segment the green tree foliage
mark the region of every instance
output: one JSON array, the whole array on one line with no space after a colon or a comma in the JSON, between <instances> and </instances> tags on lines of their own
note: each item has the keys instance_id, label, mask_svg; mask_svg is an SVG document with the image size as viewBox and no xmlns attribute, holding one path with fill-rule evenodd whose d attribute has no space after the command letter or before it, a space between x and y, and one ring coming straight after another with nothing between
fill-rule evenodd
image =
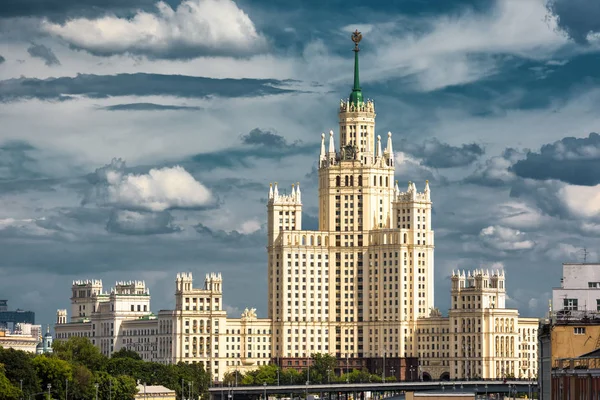
<instances>
[{"instance_id":1,"label":"green tree foliage","mask_svg":"<svg viewBox=\"0 0 600 400\"><path fill-rule=\"evenodd\" d=\"M41 355L33 359L33 365L41 382L42 389L46 388L48 384L51 385L53 396L55 398L64 399L65 387L72 378L72 368L71 364L56 357L49 357L45 355Z\"/></svg>"},{"instance_id":2,"label":"green tree foliage","mask_svg":"<svg viewBox=\"0 0 600 400\"><path fill-rule=\"evenodd\" d=\"M86 400L91 398L90 395L92 391L92 386L94 382L94 377L91 371L86 367L80 364L75 364L72 368L72 379L69 383L69 400Z\"/></svg>"},{"instance_id":3,"label":"green tree foliage","mask_svg":"<svg viewBox=\"0 0 600 400\"><path fill-rule=\"evenodd\" d=\"M141 356L136 352L132 350L125 348L123 348L113 353L111 356L112 359L119 358L129 358L135 360L142 360Z\"/></svg>"},{"instance_id":4,"label":"green tree foliage","mask_svg":"<svg viewBox=\"0 0 600 400\"><path fill-rule=\"evenodd\" d=\"M317 353L312 355L312 364L310 370L310 381L316 383L320 383L335 382L334 372L337 365L337 361L335 357L334 357L329 354L325 354Z\"/></svg>"},{"instance_id":5,"label":"green tree foliage","mask_svg":"<svg viewBox=\"0 0 600 400\"><path fill-rule=\"evenodd\" d=\"M98 348L92 344L88 338L84 337L72 337L65 341L53 341L53 351L54 355L61 359L69 362L76 363L86 366L90 370L95 371L102 370L107 360L105 356L101 354Z\"/></svg>"},{"instance_id":6,"label":"green tree foliage","mask_svg":"<svg viewBox=\"0 0 600 400\"><path fill-rule=\"evenodd\" d=\"M0 364L0 400L15 400L19 399L22 395L20 389L14 386L7 377L5 373L5 369L3 364Z\"/></svg>"},{"instance_id":7,"label":"green tree foliage","mask_svg":"<svg viewBox=\"0 0 600 400\"><path fill-rule=\"evenodd\" d=\"M134 399L135 395L137 392L137 386L136 382L132 377L124 375L112 376L106 372L102 371L95 374L94 381L92 388L93 395L95 396L96 388L96 383L98 386L98 399L109 399L109 392L112 398L125 400Z\"/></svg>"},{"instance_id":8,"label":"green tree foliage","mask_svg":"<svg viewBox=\"0 0 600 400\"><path fill-rule=\"evenodd\" d=\"M25 352L12 349L5 349L0 346L0 363L4 365L6 377L15 385L19 387L23 381L23 391L26 395L30 393L35 393L40 392L40 386L38 377L32 363L33 355Z\"/></svg>"}]
</instances>

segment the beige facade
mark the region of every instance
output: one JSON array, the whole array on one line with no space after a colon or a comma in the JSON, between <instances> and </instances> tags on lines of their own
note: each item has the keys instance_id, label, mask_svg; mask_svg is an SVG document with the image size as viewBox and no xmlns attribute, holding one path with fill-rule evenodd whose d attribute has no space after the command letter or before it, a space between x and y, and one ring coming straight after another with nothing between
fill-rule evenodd
<instances>
[{"instance_id":1,"label":"beige facade","mask_svg":"<svg viewBox=\"0 0 600 400\"><path fill-rule=\"evenodd\" d=\"M328 138L322 133L319 160L319 229L315 231L302 231L302 202L299 184L293 185L290 195L280 195L278 184L271 185L268 198L268 315L273 321L273 358L307 358L314 353L330 353L340 358L353 357L409 357L416 353L414 330L418 318L427 316L434 302L433 283L433 261L434 235L431 229L431 204L429 184L425 183L424 192L418 192L415 184L410 182L403 193L394 180L395 164L391 133L387 134L385 150L380 137L375 132L375 106L372 100L363 101L358 82L358 67L356 63L355 72L355 86L349 99L341 101L339 107L338 148L332 130Z\"/></svg>"},{"instance_id":2,"label":"beige facade","mask_svg":"<svg viewBox=\"0 0 600 400\"><path fill-rule=\"evenodd\" d=\"M175 310L160 310L157 315L150 312L150 294L143 281L120 282L108 293L103 293L102 282L97 280L77 281L73 283L72 305L71 310L76 314L67 322L67 310L57 310L56 340L67 340L72 336L87 337L107 356L123 348L136 351L144 360L165 363L202 363L214 380L222 380L225 373L236 370L243 372L270 363L272 326L269 319L258 319L254 309L246 309L240 318L228 318L222 302L222 278L220 274L207 274L202 288L194 288L192 273L179 273L175 281Z\"/></svg>"},{"instance_id":3,"label":"beige facade","mask_svg":"<svg viewBox=\"0 0 600 400\"><path fill-rule=\"evenodd\" d=\"M24 351L30 353L36 353L36 349L41 339L39 336L28 334L11 334L0 330L0 347L7 349L12 348L12 349Z\"/></svg>"},{"instance_id":4,"label":"beige facade","mask_svg":"<svg viewBox=\"0 0 600 400\"><path fill-rule=\"evenodd\" d=\"M505 308L506 292L504 271L491 272L480 270L452 273L451 304L448 317L442 317L439 313L433 312L431 317L418 320L417 345L421 373L435 379L456 379L472 378L495 379L509 377L532 379L537 376L537 334L539 319L519 317L518 310Z\"/></svg>"}]
</instances>

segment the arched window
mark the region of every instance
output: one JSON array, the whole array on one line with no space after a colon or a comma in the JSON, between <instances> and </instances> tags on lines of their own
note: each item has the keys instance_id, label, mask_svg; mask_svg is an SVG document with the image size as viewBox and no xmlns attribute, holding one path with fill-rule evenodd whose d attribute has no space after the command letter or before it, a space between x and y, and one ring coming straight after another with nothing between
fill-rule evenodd
<instances>
[{"instance_id":1,"label":"arched window","mask_svg":"<svg viewBox=\"0 0 600 400\"><path fill-rule=\"evenodd\" d=\"M390 186L389 185L389 177L386 177L386 187Z\"/></svg>"},{"instance_id":2,"label":"arched window","mask_svg":"<svg viewBox=\"0 0 600 400\"><path fill-rule=\"evenodd\" d=\"M380 178L379 181L379 186L383 186L383 178L382 176L378 177Z\"/></svg>"},{"instance_id":3,"label":"arched window","mask_svg":"<svg viewBox=\"0 0 600 400\"><path fill-rule=\"evenodd\" d=\"M345 179L345 186L349 186L349 178L346 174Z\"/></svg>"},{"instance_id":4,"label":"arched window","mask_svg":"<svg viewBox=\"0 0 600 400\"><path fill-rule=\"evenodd\" d=\"M341 183L341 179L340 176L337 176L336 179L336 186L339 187Z\"/></svg>"},{"instance_id":5,"label":"arched window","mask_svg":"<svg viewBox=\"0 0 600 400\"><path fill-rule=\"evenodd\" d=\"M360 174L358 177L358 186L362 186L362 177Z\"/></svg>"},{"instance_id":6,"label":"arched window","mask_svg":"<svg viewBox=\"0 0 600 400\"><path fill-rule=\"evenodd\" d=\"M405 232L404 235L403 240L406 245L407 242L407 235Z\"/></svg>"},{"instance_id":7,"label":"arched window","mask_svg":"<svg viewBox=\"0 0 600 400\"><path fill-rule=\"evenodd\" d=\"M373 185L376 186L377 186L377 178L375 175L373 178Z\"/></svg>"},{"instance_id":8,"label":"arched window","mask_svg":"<svg viewBox=\"0 0 600 400\"><path fill-rule=\"evenodd\" d=\"M353 176L350 176L350 186L354 186Z\"/></svg>"}]
</instances>

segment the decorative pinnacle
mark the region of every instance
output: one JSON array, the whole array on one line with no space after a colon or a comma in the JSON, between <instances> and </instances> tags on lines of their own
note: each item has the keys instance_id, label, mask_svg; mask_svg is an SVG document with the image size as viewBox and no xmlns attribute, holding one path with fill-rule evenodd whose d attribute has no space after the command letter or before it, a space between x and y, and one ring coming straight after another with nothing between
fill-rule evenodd
<instances>
[{"instance_id":1,"label":"decorative pinnacle","mask_svg":"<svg viewBox=\"0 0 600 400\"><path fill-rule=\"evenodd\" d=\"M362 34L356 28L355 32L352 33L352 40L355 44L355 48L354 51L359 51L358 43L362 40Z\"/></svg>"},{"instance_id":2,"label":"decorative pinnacle","mask_svg":"<svg viewBox=\"0 0 600 400\"><path fill-rule=\"evenodd\" d=\"M358 45L362 38L362 34L357 30L351 35L352 40L355 44L355 48L352 50L355 52L354 69L354 83L352 91L350 95L349 102L356 106L360 106L363 102L363 95L361 91L360 85L359 74L359 60L358 55L359 49Z\"/></svg>"}]
</instances>

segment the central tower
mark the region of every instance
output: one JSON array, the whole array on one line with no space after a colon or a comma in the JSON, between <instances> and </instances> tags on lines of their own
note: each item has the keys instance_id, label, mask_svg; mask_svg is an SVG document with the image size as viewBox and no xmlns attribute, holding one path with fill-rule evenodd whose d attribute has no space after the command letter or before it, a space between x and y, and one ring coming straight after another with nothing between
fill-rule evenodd
<instances>
[{"instance_id":1,"label":"central tower","mask_svg":"<svg viewBox=\"0 0 600 400\"><path fill-rule=\"evenodd\" d=\"M322 135L318 166L319 194L319 231L301 231L302 203L299 185L292 185L291 195L281 195L276 184L269 189L268 212L268 258L269 316L273 322L273 342L272 357L286 366L301 367L313 353L328 353L343 359L350 358L356 361L351 367L366 367L363 361L369 358L411 357L417 352L413 334L417 319L428 315L433 303L433 232L431 228L431 203L428 183L423 192L418 193L414 183L409 183L406 192L400 191L394 179L395 165L391 134L387 134L385 150L375 130L375 107L373 101L364 97L360 84L359 70L360 32L356 31L351 35L354 45L354 83L349 97L340 101L338 147L333 131Z\"/></svg>"}]
</instances>

